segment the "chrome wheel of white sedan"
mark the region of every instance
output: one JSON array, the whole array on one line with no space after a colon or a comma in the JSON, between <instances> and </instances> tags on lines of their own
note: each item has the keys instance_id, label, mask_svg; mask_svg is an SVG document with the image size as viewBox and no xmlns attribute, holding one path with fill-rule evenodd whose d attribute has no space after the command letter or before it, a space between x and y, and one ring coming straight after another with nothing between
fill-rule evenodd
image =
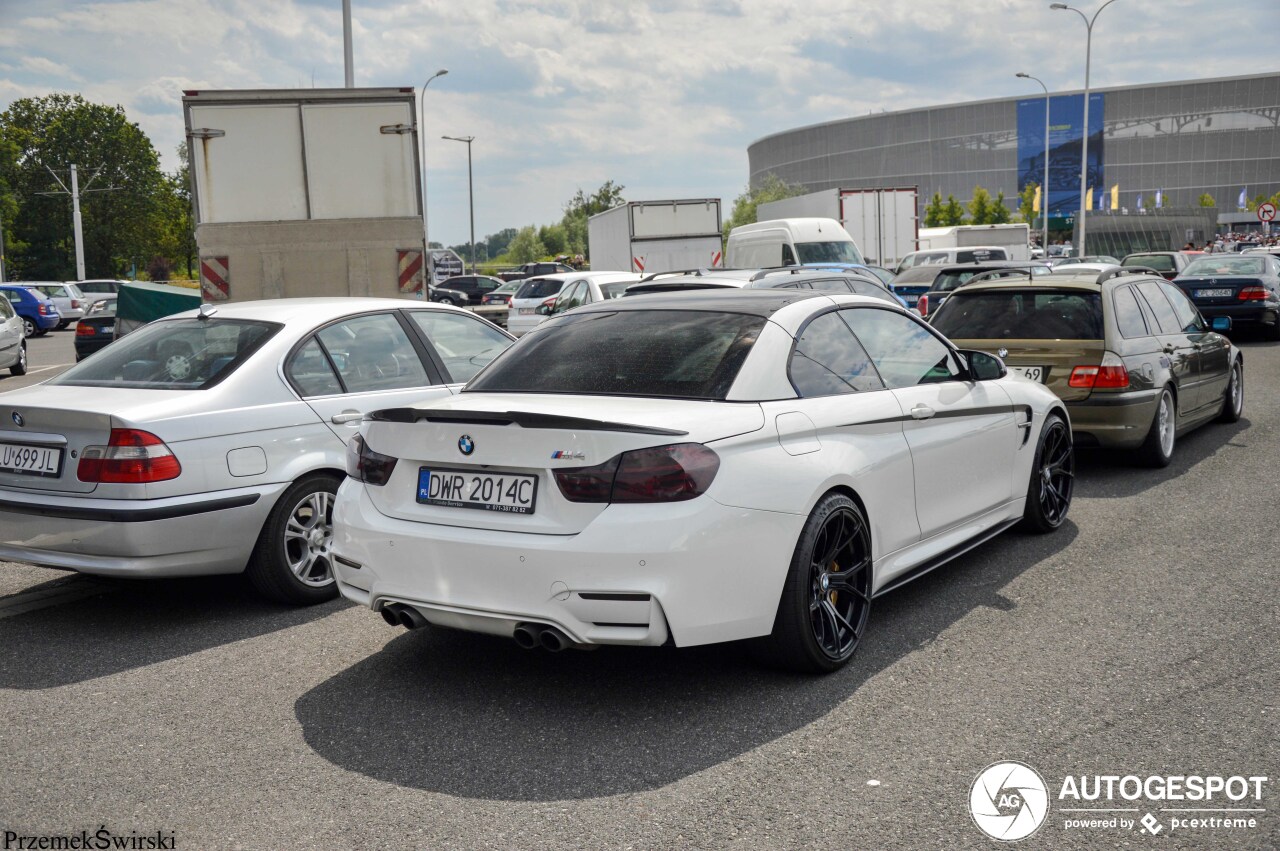
<instances>
[{"instance_id":1,"label":"chrome wheel of white sedan","mask_svg":"<svg viewBox=\"0 0 1280 851\"><path fill-rule=\"evenodd\" d=\"M338 483L335 476L317 475L304 478L285 492L263 530L247 571L250 580L258 591L269 598L292 604L308 604L333 598L336 594L331 565L333 499Z\"/></svg>"},{"instance_id":2,"label":"chrome wheel of white sedan","mask_svg":"<svg viewBox=\"0 0 1280 851\"><path fill-rule=\"evenodd\" d=\"M931 570L1024 519L1030 483L1048 477L1049 531L1063 523L1069 505L1070 441L1064 405L1046 386L1009 376L996 356L958 350L917 317L882 299L817 291L721 289L624 298L579 307L540 323L454 396L374 412L361 424L334 507L334 575L341 594L405 626L435 625L513 637L526 650L607 644L678 647L750 639L763 656L792 670L825 673L846 664L864 639L873 598Z\"/></svg>"}]
</instances>

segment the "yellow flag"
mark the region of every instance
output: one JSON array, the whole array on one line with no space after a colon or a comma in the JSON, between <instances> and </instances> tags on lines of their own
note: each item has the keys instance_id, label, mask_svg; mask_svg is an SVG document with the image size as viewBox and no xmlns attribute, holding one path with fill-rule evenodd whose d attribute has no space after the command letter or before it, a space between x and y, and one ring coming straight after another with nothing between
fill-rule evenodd
<instances>
[{"instance_id":1,"label":"yellow flag","mask_svg":"<svg viewBox=\"0 0 1280 851\"><path fill-rule=\"evenodd\" d=\"M1041 195L1041 188L1037 184L1033 200L1033 212L1040 213Z\"/></svg>"},{"instance_id":2,"label":"yellow flag","mask_svg":"<svg viewBox=\"0 0 1280 851\"><path fill-rule=\"evenodd\" d=\"M1119 187L1117 182L1110 190L1111 200L1110 209L1114 211L1119 209Z\"/></svg>"},{"instance_id":3,"label":"yellow flag","mask_svg":"<svg viewBox=\"0 0 1280 851\"><path fill-rule=\"evenodd\" d=\"M1086 194L1086 199L1085 208L1088 212L1093 210L1093 194L1092 187L1089 187Z\"/></svg>"}]
</instances>

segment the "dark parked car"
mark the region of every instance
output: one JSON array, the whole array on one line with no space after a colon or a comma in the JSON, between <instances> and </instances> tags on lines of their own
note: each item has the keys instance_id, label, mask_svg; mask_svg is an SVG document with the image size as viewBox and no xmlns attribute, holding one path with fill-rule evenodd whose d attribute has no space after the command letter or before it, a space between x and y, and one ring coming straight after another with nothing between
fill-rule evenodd
<instances>
[{"instance_id":1,"label":"dark parked car","mask_svg":"<svg viewBox=\"0 0 1280 851\"><path fill-rule=\"evenodd\" d=\"M1203 315L1210 318L1224 316L1230 317L1234 326L1263 328L1270 340L1280 340L1280 258L1260 252L1245 254L1221 254L1205 255L1192 261L1173 282L1187 294Z\"/></svg>"},{"instance_id":2,"label":"dark parked car","mask_svg":"<svg viewBox=\"0 0 1280 851\"><path fill-rule=\"evenodd\" d=\"M41 336L60 325L62 319L53 301L36 289L18 284L7 284L0 287L0 292L4 293L23 322L25 337Z\"/></svg>"},{"instance_id":3,"label":"dark parked car","mask_svg":"<svg viewBox=\"0 0 1280 851\"><path fill-rule=\"evenodd\" d=\"M461 302L461 305L482 303L483 296L495 290L504 285L505 281L494 277L475 275L462 275L448 278L440 283L439 288L464 293L469 301Z\"/></svg>"},{"instance_id":4,"label":"dark parked car","mask_svg":"<svg viewBox=\"0 0 1280 851\"><path fill-rule=\"evenodd\" d=\"M74 343L77 361L82 360L113 342L115 333L117 297L109 296L92 304L87 314L77 322Z\"/></svg>"},{"instance_id":5,"label":"dark parked car","mask_svg":"<svg viewBox=\"0 0 1280 851\"><path fill-rule=\"evenodd\" d=\"M1191 261L1203 255L1202 252L1168 251L1155 251L1130 254L1123 258L1120 265L1124 267L1144 266L1154 269L1167 279L1171 280L1179 275Z\"/></svg>"},{"instance_id":6,"label":"dark parked car","mask_svg":"<svg viewBox=\"0 0 1280 851\"><path fill-rule=\"evenodd\" d=\"M457 306L464 306L468 304L469 299L466 293L460 290L447 289L440 286L431 286L429 289L429 300L435 302Z\"/></svg>"},{"instance_id":7,"label":"dark parked car","mask_svg":"<svg viewBox=\"0 0 1280 851\"><path fill-rule=\"evenodd\" d=\"M1003 260L963 264L943 265L935 267L938 271L927 291L918 298L914 306L921 316L926 318L941 305L952 291L963 285L972 278L984 272L1009 269L1026 270L1033 276L1049 275L1052 270L1047 264L1039 261L1012 261ZM897 290L897 278L893 284Z\"/></svg>"},{"instance_id":8,"label":"dark parked car","mask_svg":"<svg viewBox=\"0 0 1280 851\"><path fill-rule=\"evenodd\" d=\"M1170 462L1177 437L1215 418L1232 423L1240 418L1244 405L1243 359L1239 350L1217 331L1230 329L1230 320L1218 318L1211 327L1179 288L1153 275L1116 276L1099 283L1086 280L1065 280L1056 275L1040 277L1033 283L1005 281L971 283L952 294L934 316L930 324L961 348L989 351L1004 359L1009 370L1047 386L1067 404L1075 444L1132 450L1145 465L1164 466Z\"/></svg>"},{"instance_id":9,"label":"dark parked car","mask_svg":"<svg viewBox=\"0 0 1280 851\"><path fill-rule=\"evenodd\" d=\"M571 273L577 270L565 264L556 262L531 262L509 271L500 273L499 277L504 281L522 280L530 277L564 273Z\"/></svg>"}]
</instances>

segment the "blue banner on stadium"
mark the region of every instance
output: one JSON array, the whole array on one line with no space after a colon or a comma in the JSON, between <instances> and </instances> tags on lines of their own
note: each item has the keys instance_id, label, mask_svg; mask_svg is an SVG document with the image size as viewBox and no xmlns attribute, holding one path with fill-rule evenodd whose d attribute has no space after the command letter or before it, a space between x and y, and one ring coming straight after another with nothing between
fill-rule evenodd
<instances>
[{"instance_id":1,"label":"blue banner on stadium","mask_svg":"<svg viewBox=\"0 0 1280 851\"><path fill-rule=\"evenodd\" d=\"M1050 105L1049 178L1048 208L1051 215L1072 214L1080 208L1080 168L1084 118L1083 94L1052 97ZM1019 191L1029 183L1039 184L1043 181L1045 145L1044 135L1045 117L1045 98L1031 98L1017 101L1017 111ZM1105 187L1103 168L1103 136L1104 94L1091 92L1089 115L1089 183L1095 194Z\"/></svg>"}]
</instances>

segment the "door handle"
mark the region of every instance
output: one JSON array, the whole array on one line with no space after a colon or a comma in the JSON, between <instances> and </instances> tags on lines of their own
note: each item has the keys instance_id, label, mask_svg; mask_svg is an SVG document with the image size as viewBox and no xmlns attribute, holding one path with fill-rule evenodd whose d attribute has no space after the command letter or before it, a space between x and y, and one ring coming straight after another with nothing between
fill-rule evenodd
<instances>
[{"instance_id":1,"label":"door handle","mask_svg":"<svg viewBox=\"0 0 1280 851\"><path fill-rule=\"evenodd\" d=\"M361 420L363 416L362 412L348 410L331 416L331 422L335 424L344 424Z\"/></svg>"},{"instance_id":2,"label":"door handle","mask_svg":"<svg viewBox=\"0 0 1280 851\"><path fill-rule=\"evenodd\" d=\"M1195 342L1197 343L1193 343L1193 348L1198 351L1202 349L1203 347L1203 343L1199 342Z\"/></svg>"},{"instance_id":3,"label":"door handle","mask_svg":"<svg viewBox=\"0 0 1280 851\"><path fill-rule=\"evenodd\" d=\"M910 411L912 418L919 420L929 419L936 414L934 409L922 403L917 403Z\"/></svg>"}]
</instances>

